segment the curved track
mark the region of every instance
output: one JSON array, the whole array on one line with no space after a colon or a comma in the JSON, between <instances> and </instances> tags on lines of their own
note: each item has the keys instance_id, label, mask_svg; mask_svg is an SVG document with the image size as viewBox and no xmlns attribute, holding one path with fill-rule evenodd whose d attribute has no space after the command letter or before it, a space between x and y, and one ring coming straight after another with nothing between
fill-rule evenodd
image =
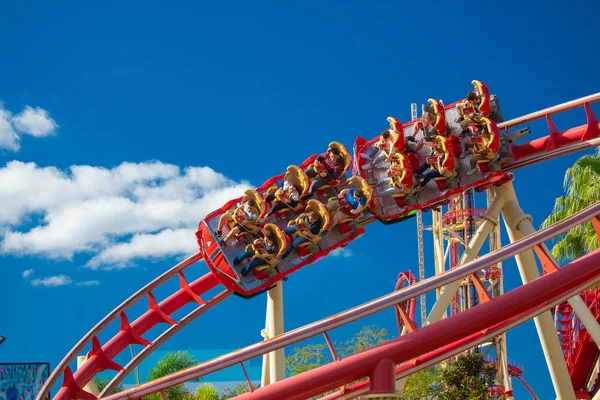
<instances>
[{"instance_id":1,"label":"curved track","mask_svg":"<svg viewBox=\"0 0 600 400\"><path fill-rule=\"evenodd\" d=\"M400 364L396 369L396 377L404 377L485 341L549 309L582 291L600 278L600 249L552 273L544 276L488 302L368 350L276 383L239 397L241 399L271 399L275 398L300 399L334 389L369 375L380 360L390 358L396 364ZM558 223L528 236L493 253L485 255L475 261L330 317L265 341L247 347L171 375L107 397L106 400L135 399L243 362L365 317L460 279L482 269L542 244L546 241L600 214L600 202Z\"/></svg>"},{"instance_id":2,"label":"curved track","mask_svg":"<svg viewBox=\"0 0 600 400\"><path fill-rule=\"evenodd\" d=\"M38 395L37 400L46 399L50 390L63 374L63 383L55 398L60 400L97 398L82 389L100 370L111 369L119 372L99 396L107 399L128 398L124 396L152 393L192 378L187 374L185 380L174 379L157 381L141 386L133 392L127 391L122 394L106 397L140 362L171 336L190 322L233 293L225 288L210 299L204 300L199 297L221 284L211 272L188 284L183 270L203 258L199 252L172 268L145 286L124 302L103 319L79 341L55 369ZM546 118L551 135L524 144L511 147L513 162L502 167L503 171L510 171L567 154L600 145L600 124L591 111L590 103L600 99L600 93L531 114L500 124L499 128L510 134L511 128L536 119ZM504 248L492 255L486 255L465 266L426 280L347 312L310 325L308 331L300 329L264 342L263 347L253 348L249 354L259 355L329 330L403 301L408 301L418 295L449 283L539 244L538 238L543 237L547 239L600 212L597 205L585 213L576 215L578 219L571 218ZM423 363L415 362L398 366L398 377L405 376L421 368L435 363L477 343L480 337L471 331L472 339L467 347L464 341L445 342L416 356ZM560 132L556 129L550 115L576 107L584 107L588 124ZM217 359L198 366L192 373L202 375L251 358L239 357L241 353L237 352L233 362L226 355ZM145 348L123 368L112 360L130 344L141 344ZM176 275L179 279L180 288L162 301L157 302L152 292ZM148 310L130 323L126 313L132 306L146 296L148 300ZM101 346L97 336L119 317L121 329ZM91 344L91 350L85 363L75 374L68 366ZM159 323L166 324L166 328L152 343L141 336ZM171 314L189 303L196 303L197 307L178 321L172 319ZM525 320L489 320L488 332L497 324L497 331ZM423 332L430 332L432 328L426 327L409 333L410 337L425 337ZM553 302L564 294L552 289L553 297L544 298L543 302ZM266 393L281 387L278 383L256 392ZM578 260L566 270L579 270L582 261ZM557 279L551 274L539 280L543 282L553 282ZM544 310L532 306L528 317ZM598 254L594 253L591 259L599 263ZM463 313L449 319L454 322ZM440 323L445 322L441 321L431 326L441 327ZM507 293L494 301L504 299ZM489 303L477 306L474 310Z\"/></svg>"}]
</instances>

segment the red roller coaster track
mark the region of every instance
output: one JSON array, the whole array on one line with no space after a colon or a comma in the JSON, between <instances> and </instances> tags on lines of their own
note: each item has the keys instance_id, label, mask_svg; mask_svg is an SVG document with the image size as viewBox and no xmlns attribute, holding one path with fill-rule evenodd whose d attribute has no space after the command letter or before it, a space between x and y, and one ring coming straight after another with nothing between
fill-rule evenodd
<instances>
[{"instance_id":1,"label":"red roller coaster track","mask_svg":"<svg viewBox=\"0 0 600 400\"><path fill-rule=\"evenodd\" d=\"M199 365L179 375L167 377L115 395L108 396L129 372L175 333L233 293L227 288L209 299L201 299L207 292L221 284L211 272L189 283L184 275L185 269L202 258L199 252L169 270L142 288L104 318L78 342L55 369L38 395L37 400L44 399L63 374L63 383L55 398L60 400L97 398L82 389L99 372L106 369L119 371L99 397L110 399L140 397L222 368L238 363L320 333L402 302L406 302L421 294L473 273L543 242L598 214L600 206L596 205L559 223L505 247L491 255L486 255L462 267L400 290L394 293L312 325L310 330L299 329L240 351ZM600 276L600 254L595 252L552 273L488 302L447 319L411 332L384 345L323 367L270 385L242 398L299 398L309 393L317 394L343 385L371 374L382 359L388 358L398 365L395 377L402 377L440 361L510 328L578 294ZM499 128L510 134L510 129L536 119L546 118L551 135L519 145L511 145L512 162L501 167L506 172L551 159L566 154L600 145L600 124L590 109L590 103L600 100L600 93L500 124ZM576 107L583 107L587 118L585 125L559 132L552 121L551 115ZM130 344L140 344L145 348L124 367L114 363L114 358ZM170 296L158 303L152 292L172 278L179 278L180 288ZM130 323L126 311L143 298L148 298L148 310ZM116 318L120 318L120 330L102 345L97 337ZM86 361L74 374L68 365L91 344ZM195 309L177 322L171 316L175 311L190 303L196 305ZM166 327L152 342L142 336L160 322ZM583 356L577 356L573 369L583 375ZM485 314L487 309L494 306L507 312ZM346 394L353 391L349 388L345 388ZM579 353L584 353L580 344Z\"/></svg>"}]
</instances>

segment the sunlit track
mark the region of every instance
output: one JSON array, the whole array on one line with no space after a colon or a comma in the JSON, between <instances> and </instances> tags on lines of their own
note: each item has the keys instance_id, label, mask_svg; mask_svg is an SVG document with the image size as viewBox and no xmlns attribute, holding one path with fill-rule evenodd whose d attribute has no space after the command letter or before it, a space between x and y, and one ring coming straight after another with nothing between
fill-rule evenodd
<instances>
[{"instance_id":1,"label":"sunlit track","mask_svg":"<svg viewBox=\"0 0 600 400\"><path fill-rule=\"evenodd\" d=\"M514 162L508 164L502 168L503 171L508 172L516 170L525 167L533 165L576 152L583 151L600 146L600 137L583 142L573 144L548 153L544 153L530 157Z\"/></svg>"},{"instance_id":2,"label":"sunlit track","mask_svg":"<svg viewBox=\"0 0 600 400\"><path fill-rule=\"evenodd\" d=\"M498 126L501 129L506 129L524 124L539 119L544 118L548 115L570 110L583 106L587 103L588 104L600 101L600 92L597 93L547 108L509 120L499 123Z\"/></svg>"},{"instance_id":3,"label":"sunlit track","mask_svg":"<svg viewBox=\"0 0 600 400\"><path fill-rule=\"evenodd\" d=\"M406 376L412 373L413 359L454 342L461 343L452 351L456 354L483 342L524 322L577 294L600 278L600 250L596 250L562 268L559 272L545 276L509 292L495 299L491 302L482 304L414 332L389 341L365 351L272 384L264 388L236 397L240 400L264 400L278 398L289 400L302 400L368 376L369 372L374 370L380 360L389 359L405 368L399 376ZM441 354L436 363L452 355Z\"/></svg>"},{"instance_id":4,"label":"sunlit track","mask_svg":"<svg viewBox=\"0 0 600 400\"><path fill-rule=\"evenodd\" d=\"M106 386L101 393L99 397L103 397L107 394L112 393L123 380L127 376L128 372L135 368L160 345L161 345L176 333L204 313L209 310L217 304L224 300L233 293L229 290L225 290L206 302L205 304L199 306L187 315L181 319L179 323L173 325L151 343L151 345L146 347L141 351L125 366L123 370L118 373Z\"/></svg>"},{"instance_id":5,"label":"sunlit track","mask_svg":"<svg viewBox=\"0 0 600 400\"><path fill-rule=\"evenodd\" d=\"M50 390L63 374L63 385L54 398L58 400L80 399L91 400L97 397L82 389L103 369L112 369L118 372L98 397L109 399L141 397L253 358L349 323L453 282L530 249L600 213L600 204L596 204L562 221L464 265L328 318L204 363L177 374L139 386L116 395L107 396L141 362L174 334L233 293L231 285L226 285L213 267L203 276L188 284L183 272L189 266L204 258L212 261L205 243L201 243L201 251L189 257L142 288L105 317L80 340L55 369L36 398L45 400ZM550 135L521 144L509 144L512 160L501 165L501 169L509 179L497 182L496 187L509 183L513 176L509 172L568 154L600 146L600 124L591 110L590 104L600 100L600 93L588 96L529 114L498 124L498 128L510 135L511 129L542 118L547 121ZM456 354L478 343L481 334L468 335L469 343L458 340L427 351L414 360L397 368L397 378L405 377L420 369ZM583 106L587 119L587 124L559 132L552 121L551 115ZM162 301L157 302L152 291L179 274L180 289ZM123 368L111 361L130 344L140 344L145 347ZM148 310L130 324L124 312L144 297L148 297ZM121 330L102 346L98 340L98 334L117 318L121 317ZM498 334L527 319L507 319L483 330ZM170 325L151 342L140 336L159 323ZM69 366L92 343L92 348L85 363L73 374ZM196 308L178 321L173 320L170 315L188 303L197 303ZM199 296L222 284L226 287L220 293L205 301ZM353 398L344 396L369 392L367 386L350 390L336 398ZM362 219L361 228L380 218L374 214ZM281 386L275 385L268 390L258 391L267 394ZM273 183L284 175L270 179L264 185ZM485 185L474 188L484 190L490 187ZM422 335L423 328L411 334ZM482 341L495 335L486 336ZM454 316L448 320L456 321Z\"/></svg>"},{"instance_id":6,"label":"sunlit track","mask_svg":"<svg viewBox=\"0 0 600 400\"><path fill-rule=\"evenodd\" d=\"M107 400L137 398L163 390L167 388L243 362L280 348L293 344L370 315L427 292L448 284L489 266L497 263L542 243L586 221L600 213L600 203L597 203L551 226L530 235L493 253L487 254L461 267L446 272L405 288L343 312L276 337L250 346L171 375L107 397ZM560 301L573 296L571 289L568 296L560 295ZM515 324L522 322L529 317L520 317ZM429 326L434 328L444 321ZM600 260L595 259L598 263L600 269ZM484 341L489 336L482 336ZM426 327L415 333L422 332ZM555 274L549 274L545 279ZM500 300L505 295L493 301Z\"/></svg>"},{"instance_id":7,"label":"sunlit track","mask_svg":"<svg viewBox=\"0 0 600 400\"><path fill-rule=\"evenodd\" d=\"M123 312L145 296L152 290L170 279L184 269L203 258L200 252L190 256L144 286L118 306L113 311L107 315L86 334L82 338L71 350L55 368L35 399L41 400L48 396L50 389L56 382L67 367L85 348L91 342L93 338L119 316Z\"/></svg>"}]
</instances>

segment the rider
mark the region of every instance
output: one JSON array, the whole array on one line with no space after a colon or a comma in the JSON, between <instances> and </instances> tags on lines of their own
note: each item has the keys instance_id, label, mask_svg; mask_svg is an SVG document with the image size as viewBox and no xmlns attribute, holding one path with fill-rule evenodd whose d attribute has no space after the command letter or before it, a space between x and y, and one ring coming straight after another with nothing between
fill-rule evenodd
<instances>
[{"instance_id":1,"label":"rider","mask_svg":"<svg viewBox=\"0 0 600 400\"><path fill-rule=\"evenodd\" d=\"M347 218L349 216L356 218L362 213L366 206L367 198L363 190L359 188L346 188L341 191L337 200L333 200L328 204L328 208L335 212L328 228L329 231L343 219Z\"/></svg>"},{"instance_id":2,"label":"rider","mask_svg":"<svg viewBox=\"0 0 600 400\"><path fill-rule=\"evenodd\" d=\"M326 185L328 180L335 180L340 178L344 170L345 164L343 156L338 148L331 148L319 155L315 161L314 165L307 169L306 173L309 178L315 178L310 185L308 193L300 200L305 200L313 196L316 191L321 187Z\"/></svg>"},{"instance_id":3,"label":"rider","mask_svg":"<svg viewBox=\"0 0 600 400\"><path fill-rule=\"evenodd\" d=\"M226 212L220 217L216 233L217 237L221 236L224 225L228 222L235 225L231 230L220 242L220 246L225 246L227 241L234 235L236 235L242 232L256 233L261 229L256 225L259 215L258 206L254 200L251 199L241 204L234 210L230 210Z\"/></svg>"},{"instance_id":4,"label":"rider","mask_svg":"<svg viewBox=\"0 0 600 400\"><path fill-rule=\"evenodd\" d=\"M481 103L481 98L477 93L472 91L473 92L469 92L465 100L457 105L456 107L462 119L460 126L462 130L461 135L463 136L469 132L469 127L472 126L479 125L481 116L479 110L479 106Z\"/></svg>"},{"instance_id":5,"label":"rider","mask_svg":"<svg viewBox=\"0 0 600 400\"><path fill-rule=\"evenodd\" d=\"M311 210L301 214L301 215L296 218L295 223L285 228L283 232L289 236L294 234L298 234L291 242L285 253L281 255L283 259L287 258L292 251L299 245L310 240L315 237L320 233L322 226L322 222L320 218L319 213L313 210Z\"/></svg>"},{"instance_id":6,"label":"rider","mask_svg":"<svg viewBox=\"0 0 600 400\"><path fill-rule=\"evenodd\" d=\"M376 143L376 147L378 150L378 154L373 158L369 156L366 152L361 154L361 156L370 161L364 165L363 165L362 169L367 170L372 168L381 162L382 162L388 157L388 153L392 147L394 138L390 130L384 130L380 135L379 141Z\"/></svg>"},{"instance_id":7,"label":"rider","mask_svg":"<svg viewBox=\"0 0 600 400\"><path fill-rule=\"evenodd\" d=\"M276 256L279 250L273 233L263 230L261 237L255 240L252 246L249 246L245 251L241 253L233 260L233 264L236 265L240 263L244 260L251 257L258 256L249 262L241 271L241 275L245 277L254 269L263 265L268 265L267 261L259 257L262 255L266 258Z\"/></svg>"},{"instance_id":8,"label":"rider","mask_svg":"<svg viewBox=\"0 0 600 400\"><path fill-rule=\"evenodd\" d=\"M436 117L434 113L430 111L425 111L420 121L416 122L413 126L413 137L415 137L422 128L423 132L423 136L419 143L418 149L414 149L417 151L425 144L431 144L438 135L435 129L434 124L436 120Z\"/></svg>"},{"instance_id":9,"label":"rider","mask_svg":"<svg viewBox=\"0 0 600 400\"><path fill-rule=\"evenodd\" d=\"M269 216L274 213L284 209L287 207L293 209L299 204L300 196L300 190L287 180L284 180L283 186L277 189L275 193L270 194L266 196L265 201L270 202L274 201L272 208L268 212L265 216Z\"/></svg>"},{"instance_id":10,"label":"rider","mask_svg":"<svg viewBox=\"0 0 600 400\"><path fill-rule=\"evenodd\" d=\"M432 179L440 177L444 177L448 178L453 175L455 168L454 154L450 140L441 136L437 136L435 139L435 143L434 148L436 155L432 157L429 157L427 161L421 165L420 169L415 173L420 176L429 168L431 169L424 175L422 180L419 184L416 189L417 192L423 190L429 181Z\"/></svg>"},{"instance_id":11,"label":"rider","mask_svg":"<svg viewBox=\"0 0 600 400\"><path fill-rule=\"evenodd\" d=\"M495 159L498 151L499 143L498 131L494 132L495 127L495 123L489 119L485 117L481 119L482 124L481 127L480 134L472 138L472 143L467 143L465 147L471 148L474 156L470 159L470 165L471 169L467 172L467 175L471 175L477 171L478 167L478 162L483 161L491 161Z\"/></svg>"},{"instance_id":12,"label":"rider","mask_svg":"<svg viewBox=\"0 0 600 400\"><path fill-rule=\"evenodd\" d=\"M393 159L392 165L390 167L386 172L388 178L378 183L377 186L389 185L389 187L383 191L384 194L397 194L402 197L410 194L414 186L414 182L413 171L411 166L411 162L407 155L400 154L396 154Z\"/></svg>"}]
</instances>

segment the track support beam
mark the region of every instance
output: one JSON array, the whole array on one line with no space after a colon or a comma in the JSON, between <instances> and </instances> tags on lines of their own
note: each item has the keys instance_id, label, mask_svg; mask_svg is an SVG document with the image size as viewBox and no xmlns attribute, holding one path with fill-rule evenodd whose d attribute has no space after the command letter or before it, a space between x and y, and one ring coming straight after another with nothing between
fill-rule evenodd
<instances>
[{"instance_id":1,"label":"track support beam","mask_svg":"<svg viewBox=\"0 0 600 400\"><path fill-rule=\"evenodd\" d=\"M577 400L570 379L568 371L550 311L546 311L533 319L536 327L549 370L551 378L557 397L563 400ZM503 198L505 203L502 211L508 235L511 243L516 241L529 234L535 232L531 217L523 212L520 206L512 183L508 183L496 189L496 193ZM531 249L515 256L516 260L523 283L526 284L540 277L534 255Z\"/></svg>"}]
</instances>

